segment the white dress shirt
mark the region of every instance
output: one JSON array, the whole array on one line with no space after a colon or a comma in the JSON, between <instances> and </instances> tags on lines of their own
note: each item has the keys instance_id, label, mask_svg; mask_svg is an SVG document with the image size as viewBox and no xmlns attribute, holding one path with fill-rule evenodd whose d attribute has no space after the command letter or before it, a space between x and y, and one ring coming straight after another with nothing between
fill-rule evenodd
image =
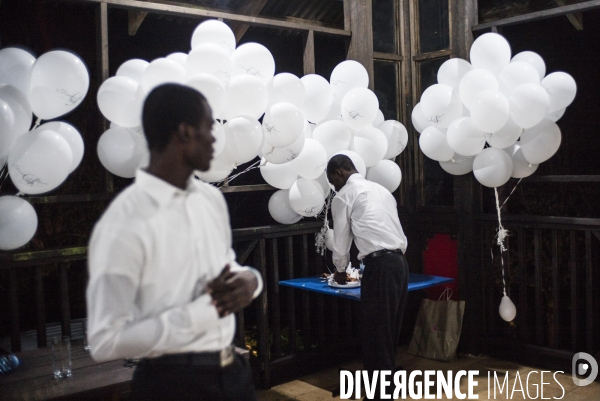
<instances>
[{"instance_id":1,"label":"white dress shirt","mask_svg":"<svg viewBox=\"0 0 600 401\"><path fill-rule=\"evenodd\" d=\"M156 357L165 354L189 352L218 351L231 344L235 329L235 319L233 315L220 318L210 295L206 293L206 284L219 275L227 263L233 270L251 269L257 276L259 285L253 297L262 291L262 278L254 269L239 266L235 261L235 254L231 247L231 231L227 206L221 191L210 185L191 178L185 191L139 169L134 184L127 188L115 199L94 228L89 247L89 282L87 290L88 324L88 340L93 358L98 361L126 358Z\"/></svg>"},{"instance_id":2,"label":"white dress shirt","mask_svg":"<svg viewBox=\"0 0 600 401\"><path fill-rule=\"evenodd\" d=\"M334 228L333 262L340 273L345 270L350 260L349 253L353 239L359 251L358 260L375 251L386 249L392 250L401 249L405 253L407 245L407 240L399 220L396 201L390 192L381 185L367 180L359 174L355 173L349 177L346 183L332 200L332 212Z\"/></svg>"}]
</instances>

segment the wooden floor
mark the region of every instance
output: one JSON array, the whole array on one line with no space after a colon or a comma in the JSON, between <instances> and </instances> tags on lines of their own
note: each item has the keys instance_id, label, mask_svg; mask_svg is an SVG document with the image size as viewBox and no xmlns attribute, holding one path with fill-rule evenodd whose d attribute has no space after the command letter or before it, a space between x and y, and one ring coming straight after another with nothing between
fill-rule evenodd
<instances>
[{"instance_id":1,"label":"wooden floor","mask_svg":"<svg viewBox=\"0 0 600 401\"><path fill-rule=\"evenodd\" d=\"M479 370L478 385L475 390L481 400L495 399L500 400L517 400L542 399L541 394L535 395L536 388L533 383L537 384L539 392L540 374L541 369L529 366L524 366L488 357L475 357L462 355L455 362L449 363L438 362L413 356L406 353L406 348L400 348L397 360L408 372L415 370L451 370L455 372L459 370ZM333 368L315 373L290 382L273 387L269 390L258 390L257 395L259 401L283 401L290 400L321 401L340 400L340 397L332 397L331 390L339 386L339 377L338 368ZM548 399L560 398L564 391L564 395L561 399L567 401L600 401L600 382L596 382L584 387L575 386L570 374L556 374L556 378L564 390L559 385L553 378L553 372L544 374L544 389L543 398ZM498 388L495 398L493 392L493 387L490 387L490 394L488 398L488 372L490 372L493 384L494 370L502 382L508 371L508 387L511 391L516 387L511 399L505 387L504 393L500 394ZM340 366L339 368L354 371L362 368L361 362L357 361ZM525 389L528 372L538 371L530 375L529 397ZM518 391L520 387L516 379L518 372L525 393ZM461 382L461 391L466 393L467 382L464 378Z\"/></svg>"}]
</instances>

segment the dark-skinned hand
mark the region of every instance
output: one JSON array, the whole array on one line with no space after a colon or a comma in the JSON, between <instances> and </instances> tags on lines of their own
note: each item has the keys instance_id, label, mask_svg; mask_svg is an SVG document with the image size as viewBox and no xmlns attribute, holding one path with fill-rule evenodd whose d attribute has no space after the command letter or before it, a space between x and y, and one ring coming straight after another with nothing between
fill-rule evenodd
<instances>
[{"instance_id":1,"label":"dark-skinned hand","mask_svg":"<svg viewBox=\"0 0 600 401\"><path fill-rule=\"evenodd\" d=\"M334 280L339 284L346 284L347 280L347 276L346 272L342 272L336 271L334 274Z\"/></svg>"},{"instance_id":2,"label":"dark-skinned hand","mask_svg":"<svg viewBox=\"0 0 600 401\"><path fill-rule=\"evenodd\" d=\"M242 271L230 272L230 265L226 265L218 276L213 280L207 284L208 293L212 296L213 300L212 304L216 307L220 317L224 317L243 309L251 303L253 294L258 286L258 282L255 274L250 271Z\"/></svg>"}]
</instances>

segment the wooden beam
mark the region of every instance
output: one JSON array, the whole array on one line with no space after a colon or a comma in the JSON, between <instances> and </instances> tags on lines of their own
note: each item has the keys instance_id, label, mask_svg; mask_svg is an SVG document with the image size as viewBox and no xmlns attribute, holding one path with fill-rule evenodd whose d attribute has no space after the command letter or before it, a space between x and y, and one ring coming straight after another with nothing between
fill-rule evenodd
<instances>
[{"instance_id":1,"label":"wooden beam","mask_svg":"<svg viewBox=\"0 0 600 401\"><path fill-rule=\"evenodd\" d=\"M269 0L246 0L240 4L240 6L235 10L236 14L245 15L253 17L257 17L263 9L268 1ZM251 25L234 22L229 25L235 34L236 42L240 41L240 40L249 28Z\"/></svg>"},{"instance_id":2,"label":"wooden beam","mask_svg":"<svg viewBox=\"0 0 600 401\"><path fill-rule=\"evenodd\" d=\"M378 60L387 61L395 61L400 62L404 60L404 56L394 54L377 52L373 52L373 58Z\"/></svg>"},{"instance_id":3,"label":"wooden beam","mask_svg":"<svg viewBox=\"0 0 600 401\"><path fill-rule=\"evenodd\" d=\"M372 16L372 0L344 0L345 23L349 23L349 26L344 27L351 30L352 34L347 55L347 59L357 61L365 67L369 76L369 89L374 90L373 43Z\"/></svg>"},{"instance_id":4,"label":"wooden beam","mask_svg":"<svg viewBox=\"0 0 600 401\"><path fill-rule=\"evenodd\" d=\"M128 10L128 33L130 36L134 36L148 13L144 11Z\"/></svg>"},{"instance_id":5,"label":"wooden beam","mask_svg":"<svg viewBox=\"0 0 600 401\"><path fill-rule=\"evenodd\" d=\"M600 175L550 175L546 176L533 176L529 177L521 183L551 182L564 183L570 183L593 182L600 182Z\"/></svg>"},{"instance_id":6,"label":"wooden beam","mask_svg":"<svg viewBox=\"0 0 600 401\"><path fill-rule=\"evenodd\" d=\"M579 13L567 14L566 16L567 18L575 28L575 29L580 31L583 30L583 18L581 12L577 12ZM559 5L560 6L565 6L567 5L564 0L555 0L555 3Z\"/></svg>"},{"instance_id":7,"label":"wooden beam","mask_svg":"<svg viewBox=\"0 0 600 401\"><path fill-rule=\"evenodd\" d=\"M303 68L304 75L313 74L315 73L315 59L314 36L314 31L311 30L305 35L304 40Z\"/></svg>"},{"instance_id":8,"label":"wooden beam","mask_svg":"<svg viewBox=\"0 0 600 401\"><path fill-rule=\"evenodd\" d=\"M274 190L277 189L268 184L258 184L254 185L245 185L231 186L223 187L219 188L222 193L235 193L242 192L263 191Z\"/></svg>"},{"instance_id":9,"label":"wooden beam","mask_svg":"<svg viewBox=\"0 0 600 401\"><path fill-rule=\"evenodd\" d=\"M336 36L347 37L351 37L351 32L347 30L333 28L320 26L316 24L300 23L271 18L263 18L246 16L237 14L204 9L190 4L178 3L173 3L167 4L155 2L132 0L63 0L80 3L100 3L116 8L129 9L174 16L194 18L208 18L221 19L227 22L240 22L255 26L260 26L270 28L283 29L295 31L306 31L313 30L318 33Z\"/></svg>"},{"instance_id":10,"label":"wooden beam","mask_svg":"<svg viewBox=\"0 0 600 401\"><path fill-rule=\"evenodd\" d=\"M448 49L444 50L426 53L421 54L414 56L413 55L413 60L416 61L421 61L435 59L444 57L448 57L452 55L452 50Z\"/></svg>"},{"instance_id":11,"label":"wooden beam","mask_svg":"<svg viewBox=\"0 0 600 401\"><path fill-rule=\"evenodd\" d=\"M494 26L498 27L503 26L507 26L540 20L559 16L588 11L593 9L600 8L600 0L593 0L555 8L531 13L484 23L473 26L473 31L476 31L489 29Z\"/></svg>"}]
</instances>

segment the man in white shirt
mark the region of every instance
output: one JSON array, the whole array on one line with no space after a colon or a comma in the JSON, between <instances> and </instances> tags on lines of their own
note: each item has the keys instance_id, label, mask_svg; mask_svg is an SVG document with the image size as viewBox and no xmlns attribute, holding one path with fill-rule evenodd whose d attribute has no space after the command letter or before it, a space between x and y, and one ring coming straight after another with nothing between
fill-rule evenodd
<instances>
[{"instance_id":1,"label":"man in white shirt","mask_svg":"<svg viewBox=\"0 0 600 401\"><path fill-rule=\"evenodd\" d=\"M214 139L211 133L213 118L206 99L196 90L176 84L166 84L156 88L148 95L143 108L143 126L150 150L150 164L146 170L138 170L135 182L116 197L94 228L89 247L89 282L87 290L88 322L88 340L93 358L100 361L124 358L141 358L132 379L132 400L255 400L251 372L247 361L234 353L231 344L235 330L234 313L246 307L262 290L262 279L256 270L238 265L231 247L231 232L227 206L219 189L193 178L193 170L206 171L210 165Z\"/></svg>"},{"instance_id":2,"label":"man in white shirt","mask_svg":"<svg viewBox=\"0 0 600 401\"><path fill-rule=\"evenodd\" d=\"M358 173L350 158L344 155L335 155L329 160L327 168L327 177L338 193L332 201L332 214L335 232L333 250L333 261L337 270L333 277L340 285L346 282L345 270L350 260L349 253L353 239L359 251L358 259L363 261L365 267L361 284L360 314L361 318L361 344L363 355L363 368L371 373L375 370L388 370L394 372L396 367L396 351L407 293L409 269L404 254L408 243L399 220L396 201L389 191L381 185L367 180ZM377 390L375 399L379 399Z\"/></svg>"}]
</instances>

